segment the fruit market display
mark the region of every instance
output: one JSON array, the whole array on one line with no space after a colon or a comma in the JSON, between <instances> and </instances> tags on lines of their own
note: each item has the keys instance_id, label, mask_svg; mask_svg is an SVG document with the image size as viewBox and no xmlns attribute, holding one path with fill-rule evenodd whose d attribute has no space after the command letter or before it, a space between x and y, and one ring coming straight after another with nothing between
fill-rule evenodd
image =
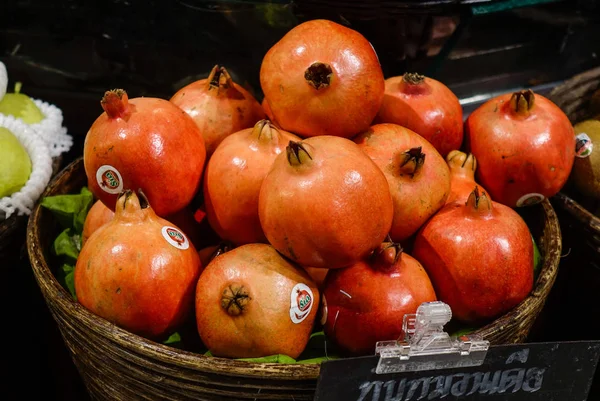
<instances>
[{"instance_id":1,"label":"fruit market display","mask_svg":"<svg viewBox=\"0 0 600 401\"><path fill-rule=\"evenodd\" d=\"M169 99L129 97L124 89L108 90L100 102L104 111L91 126L85 141L83 158L88 185L77 194L64 195L80 206L72 207L73 223L61 236L71 238L60 279L82 306L119 326L149 339L173 344L173 336L201 346L187 348L210 356L294 363L320 360L308 350L316 337L327 338L328 357L373 354L376 342L401 338L403 314L415 313L420 303L439 300L449 304L458 323L474 329L493 321L523 301L534 287L536 243L518 210L553 196L567 182L575 157L575 131L559 108L541 95L528 91L504 95L486 102L463 123L462 110L455 95L439 81L412 72L385 80L374 48L360 33L327 20L313 20L294 27L265 54L259 73L264 98L260 103L233 81L224 66L215 66L209 78L181 89ZM51 197L41 204L58 212L62 206Z\"/></svg>"},{"instance_id":2,"label":"fruit market display","mask_svg":"<svg viewBox=\"0 0 600 401\"><path fill-rule=\"evenodd\" d=\"M14 215L21 216L30 214L33 207L49 181L52 173L52 159L69 150L72 144L72 138L66 134L66 129L62 125L62 114L59 109L40 100L32 98L21 92L21 83L14 83L14 91L8 91L8 72L4 64L0 62L0 224Z\"/></svg>"}]
</instances>

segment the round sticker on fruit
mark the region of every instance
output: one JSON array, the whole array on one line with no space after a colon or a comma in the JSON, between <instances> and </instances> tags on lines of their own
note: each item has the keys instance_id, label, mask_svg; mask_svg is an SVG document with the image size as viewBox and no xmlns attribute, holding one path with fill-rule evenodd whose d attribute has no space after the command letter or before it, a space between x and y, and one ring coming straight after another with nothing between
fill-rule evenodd
<instances>
[{"instance_id":1,"label":"round sticker on fruit","mask_svg":"<svg viewBox=\"0 0 600 401\"><path fill-rule=\"evenodd\" d=\"M522 207L529 206L537 204L541 202L545 199L544 195L537 193L531 193L529 194L523 195L516 203L517 207Z\"/></svg>"},{"instance_id":2,"label":"round sticker on fruit","mask_svg":"<svg viewBox=\"0 0 600 401\"><path fill-rule=\"evenodd\" d=\"M102 190L110 194L119 194L123 189L123 181L121 176L118 170L112 166L108 165L104 165L97 169L96 175L96 179L99 186Z\"/></svg>"},{"instance_id":3,"label":"round sticker on fruit","mask_svg":"<svg viewBox=\"0 0 600 401\"><path fill-rule=\"evenodd\" d=\"M184 250L189 248L189 242L186 236L178 229L174 227L167 226L163 226L162 230L162 234L165 239L173 246L179 249Z\"/></svg>"},{"instance_id":4,"label":"round sticker on fruit","mask_svg":"<svg viewBox=\"0 0 600 401\"><path fill-rule=\"evenodd\" d=\"M582 158L586 158L592 153L593 149L593 144L589 136L585 133L581 133L576 136L576 157Z\"/></svg>"},{"instance_id":5,"label":"round sticker on fruit","mask_svg":"<svg viewBox=\"0 0 600 401\"><path fill-rule=\"evenodd\" d=\"M313 295L311 290L306 284L298 283L293 288L291 292L291 298L290 317L293 323L297 324L302 322L311 312L313 305Z\"/></svg>"}]
</instances>

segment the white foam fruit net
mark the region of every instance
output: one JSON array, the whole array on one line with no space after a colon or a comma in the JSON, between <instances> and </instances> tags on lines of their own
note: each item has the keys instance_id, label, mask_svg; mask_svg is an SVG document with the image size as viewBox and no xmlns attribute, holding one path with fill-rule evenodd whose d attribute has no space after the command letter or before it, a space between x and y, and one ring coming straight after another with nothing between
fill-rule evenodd
<instances>
[{"instance_id":1,"label":"white foam fruit net","mask_svg":"<svg viewBox=\"0 0 600 401\"><path fill-rule=\"evenodd\" d=\"M49 183L52 173L52 162L51 153L47 144L42 138L40 134L21 120L13 117L0 114L0 127L4 127L11 131L23 145L30 157L32 164L32 171L28 180L24 186L17 192L7 197L0 198L0 221L8 218L15 213L18 215L29 215L38 199Z\"/></svg>"},{"instance_id":2,"label":"white foam fruit net","mask_svg":"<svg viewBox=\"0 0 600 401\"><path fill-rule=\"evenodd\" d=\"M66 128L62 126L63 120L63 115L61 110L55 106L38 99L32 99L36 105L44 115L46 118L39 123L35 124L31 124L31 126L47 144L51 157L56 157L63 153L68 152L73 144L73 139L67 132Z\"/></svg>"}]
</instances>

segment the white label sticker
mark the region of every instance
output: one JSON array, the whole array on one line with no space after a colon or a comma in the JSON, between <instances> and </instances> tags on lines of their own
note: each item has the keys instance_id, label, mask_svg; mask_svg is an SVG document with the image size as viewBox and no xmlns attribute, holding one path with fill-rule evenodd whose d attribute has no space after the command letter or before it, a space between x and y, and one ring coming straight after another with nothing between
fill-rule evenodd
<instances>
[{"instance_id":1,"label":"white label sticker","mask_svg":"<svg viewBox=\"0 0 600 401\"><path fill-rule=\"evenodd\" d=\"M123 181L121 176L118 170L112 166L108 165L104 165L97 169L96 175L96 179L99 186L102 190L110 194L119 194L123 189Z\"/></svg>"},{"instance_id":2,"label":"white label sticker","mask_svg":"<svg viewBox=\"0 0 600 401\"><path fill-rule=\"evenodd\" d=\"M291 298L290 317L293 323L297 324L302 322L310 313L312 309L314 301L312 290L306 285L298 282L293 288L291 292Z\"/></svg>"},{"instance_id":3,"label":"white label sticker","mask_svg":"<svg viewBox=\"0 0 600 401\"><path fill-rule=\"evenodd\" d=\"M541 194L537 193L528 193L530 194L523 195L516 203L517 207L520 207L529 206L537 204L541 202L545 199L545 196Z\"/></svg>"},{"instance_id":4,"label":"white label sticker","mask_svg":"<svg viewBox=\"0 0 600 401\"><path fill-rule=\"evenodd\" d=\"M589 157L593 150L593 144L589 136L585 133L581 133L576 136L576 154L575 152L576 157L583 158Z\"/></svg>"},{"instance_id":5,"label":"white label sticker","mask_svg":"<svg viewBox=\"0 0 600 401\"><path fill-rule=\"evenodd\" d=\"M174 227L168 226L163 226L161 231L164 238L173 246L181 250L185 250L189 248L189 242L186 236L178 229Z\"/></svg>"}]
</instances>

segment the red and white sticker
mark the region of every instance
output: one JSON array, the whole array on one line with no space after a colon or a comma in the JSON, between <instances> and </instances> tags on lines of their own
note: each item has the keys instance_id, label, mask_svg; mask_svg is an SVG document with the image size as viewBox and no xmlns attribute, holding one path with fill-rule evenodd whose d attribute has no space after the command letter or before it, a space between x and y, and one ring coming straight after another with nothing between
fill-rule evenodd
<instances>
[{"instance_id":1,"label":"red and white sticker","mask_svg":"<svg viewBox=\"0 0 600 401\"><path fill-rule=\"evenodd\" d=\"M593 143L590 138L586 133L581 133L576 136L576 157L580 158L584 158L589 157L593 150Z\"/></svg>"},{"instance_id":2,"label":"red and white sticker","mask_svg":"<svg viewBox=\"0 0 600 401\"><path fill-rule=\"evenodd\" d=\"M314 299L312 291L306 284L298 283L293 288L291 292L291 298L290 317L293 323L298 324L305 320L312 310Z\"/></svg>"},{"instance_id":3,"label":"red and white sticker","mask_svg":"<svg viewBox=\"0 0 600 401\"><path fill-rule=\"evenodd\" d=\"M121 175L118 170L114 167L109 165L104 165L99 167L96 173L96 179L99 186L102 190L110 194L119 194L123 189L123 180Z\"/></svg>"},{"instance_id":4,"label":"red and white sticker","mask_svg":"<svg viewBox=\"0 0 600 401\"><path fill-rule=\"evenodd\" d=\"M541 202L545 199L545 196L541 194L537 193L530 193L524 195L520 198L518 199L516 203L517 207L522 207L529 206L537 204Z\"/></svg>"},{"instance_id":5,"label":"red and white sticker","mask_svg":"<svg viewBox=\"0 0 600 401\"><path fill-rule=\"evenodd\" d=\"M185 250L189 248L189 242L185 234L178 229L174 227L168 226L163 226L161 231L164 238L173 246L181 250Z\"/></svg>"}]
</instances>

